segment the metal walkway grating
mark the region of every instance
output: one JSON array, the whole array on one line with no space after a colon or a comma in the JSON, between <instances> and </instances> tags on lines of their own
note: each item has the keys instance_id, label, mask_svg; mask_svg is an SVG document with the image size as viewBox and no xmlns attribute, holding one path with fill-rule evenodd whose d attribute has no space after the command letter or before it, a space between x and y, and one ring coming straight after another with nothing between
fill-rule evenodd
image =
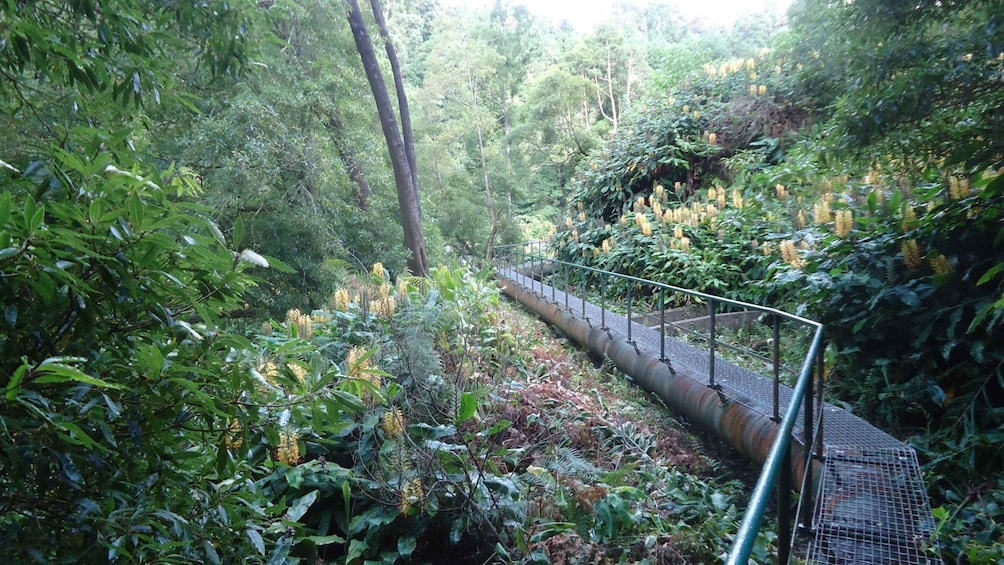
<instances>
[{"instance_id":1,"label":"metal walkway grating","mask_svg":"<svg viewBox=\"0 0 1004 565\"><path fill-rule=\"evenodd\" d=\"M814 516L814 538L809 545L807 562L815 565L932 564L941 562L924 555L922 547L933 531L933 518L916 455L912 448L848 411L828 403L823 403L824 470ZM501 268L499 275L566 309L569 313L595 327L603 327L627 341L628 318L618 314L521 273L517 268ZM708 382L710 352L669 336L662 340L660 332L635 321L630 323L632 340L638 349L657 359L663 346L667 359L678 374L702 382ZM773 415L773 380L719 358L715 361L715 380L726 397L769 417ZM793 392L788 386L780 385L780 412L785 412ZM804 444L802 415L800 410L794 436Z\"/></svg>"},{"instance_id":2,"label":"metal walkway grating","mask_svg":"<svg viewBox=\"0 0 1004 565\"><path fill-rule=\"evenodd\" d=\"M926 564L939 562L924 554L923 548L935 527L915 451L907 447L896 449L864 450L859 447L826 447L825 464L815 515L816 541L810 549L808 562L812 564L855 564L862 565L895 564Z\"/></svg>"}]
</instances>

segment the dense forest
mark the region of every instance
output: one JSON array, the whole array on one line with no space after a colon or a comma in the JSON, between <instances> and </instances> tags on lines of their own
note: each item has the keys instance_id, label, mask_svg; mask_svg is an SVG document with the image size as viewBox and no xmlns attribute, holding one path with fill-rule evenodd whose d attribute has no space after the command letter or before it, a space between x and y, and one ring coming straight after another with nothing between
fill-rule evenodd
<instances>
[{"instance_id":1,"label":"dense forest","mask_svg":"<svg viewBox=\"0 0 1004 565\"><path fill-rule=\"evenodd\" d=\"M660 4L616 3L607 20L589 32L535 17L531 9L500 0L488 8L442 6L436 1L209 0L195 3L128 0L25 0L0 4L0 526L0 554L16 562L369 563L687 563L720 561L735 533L749 485L708 454L690 455L681 446L700 443L603 366L596 368L501 298L487 266L496 246L548 238L560 259L796 312L827 324L827 397L911 444L920 453L938 526L924 550L948 563L1000 563L1004 556L1004 9L1001 0L795 0L787 14L746 14L727 30ZM757 554L765 559L775 541L766 527Z\"/></svg>"}]
</instances>

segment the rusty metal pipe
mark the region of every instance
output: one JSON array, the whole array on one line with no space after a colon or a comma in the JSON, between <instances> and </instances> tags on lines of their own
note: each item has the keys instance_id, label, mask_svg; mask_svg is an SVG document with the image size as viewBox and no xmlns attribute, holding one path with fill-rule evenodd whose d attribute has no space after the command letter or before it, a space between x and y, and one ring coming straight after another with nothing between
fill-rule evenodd
<instances>
[{"instance_id":1,"label":"rusty metal pipe","mask_svg":"<svg viewBox=\"0 0 1004 565\"><path fill-rule=\"evenodd\" d=\"M550 302L507 278L499 276L499 284L505 294L534 312L545 321L563 330L568 336L597 354L608 358L624 373L631 376L642 388L659 396L667 405L693 422L716 435L757 464L764 464L780 426L769 417L728 399L705 384L706 375L689 374L687 370L677 370L676 374L659 359L639 350L598 327L592 327L556 304ZM799 442L792 442L791 465L796 488L801 488L804 475L805 450ZM812 473L814 490L818 489L821 465L817 460L811 459L815 468Z\"/></svg>"}]
</instances>

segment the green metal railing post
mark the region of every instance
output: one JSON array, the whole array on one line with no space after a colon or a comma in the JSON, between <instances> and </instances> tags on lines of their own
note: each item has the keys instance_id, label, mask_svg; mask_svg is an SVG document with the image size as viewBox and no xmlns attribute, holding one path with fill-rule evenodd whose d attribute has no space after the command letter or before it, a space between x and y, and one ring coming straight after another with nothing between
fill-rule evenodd
<instances>
[{"instance_id":1,"label":"green metal railing post","mask_svg":"<svg viewBox=\"0 0 1004 565\"><path fill-rule=\"evenodd\" d=\"M553 277L554 273L554 264L553 259L549 263L551 266L551 273L552 277L550 281L551 285L552 295L552 303L557 304L556 297L556 291L555 282Z\"/></svg>"},{"instance_id":2,"label":"green metal railing post","mask_svg":"<svg viewBox=\"0 0 1004 565\"><path fill-rule=\"evenodd\" d=\"M660 361L665 363L666 359L665 354L665 342L666 338L665 329L665 288L660 287Z\"/></svg>"},{"instance_id":3,"label":"green metal railing post","mask_svg":"<svg viewBox=\"0 0 1004 565\"><path fill-rule=\"evenodd\" d=\"M778 315L773 315L773 380L773 420L780 423L780 319Z\"/></svg>"},{"instance_id":4,"label":"green metal railing post","mask_svg":"<svg viewBox=\"0 0 1004 565\"><path fill-rule=\"evenodd\" d=\"M825 351L826 347L825 342L820 350L817 360L817 367L818 383L816 389L817 396L818 418L818 424L816 430L818 441L816 441L816 454L819 460L822 460L824 455L824 413L824 401L823 397L825 378Z\"/></svg>"},{"instance_id":5,"label":"green metal railing post","mask_svg":"<svg viewBox=\"0 0 1004 565\"><path fill-rule=\"evenodd\" d=\"M632 291L633 285L629 280L627 290L627 342L630 344L634 344L632 337Z\"/></svg>"},{"instance_id":6,"label":"green metal railing post","mask_svg":"<svg viewBox=\"0 0 1004 565\"><path fill-rule=\"evenodd\" d=\"M716 386L715 379L716 337L716 301L712 298L709 302L709 328L710 332L709 343L709 386L713 388Z\"/></svg>"},{"instance_id":7,"label":"green metal railing post","mask_svg":"<svg viewBox=\"0 0 1004 565\"><path fill-rule=\"evenodd\" d=\"M564 295L565 309L570 312L569 299L568 300L569 292L569 273L570 269L569 265L565 264L564 275Z\"/></svg>"},{"instance_id":8,"label":"green metal railing post","mask_svg":"<svg viewBox=\"0 0 1004 565\"><path fill-rule=\"evenodd\" d=\"M792 495L793 487L791 445L789 441L784 451L782 466L779 471L777 499L778 509L778 558L777 563L782 564L788 563L792 544Z\"/></svg>"},{"instance_id":9,"label":"green metal railing post","mask_svg":"<svg viewBox=\"0 0 1004 565\"><path fill-rule=\"evenodd\" d=\"M605 320L606 320L606 276L605 272L600 274L601 290L601 329L606 330L607 328Z\"/></svg>"},{"instance_id":10,"label":"green metal railing post","mask_svg":"<svg viewBox=\"0 0 1004 565\"><path fill-rule=\"evenodd\" d=\"M813 434L815 393L814 388L816 373L819 369L820 365L815 357L811 360L816 364L816 370L809 375L804 402L804 442L806 446L803 459L805 478L804 484L809 486L802 494L799 504L798 514L800 522L799 529L805 532L812 532L812 514L814 493L812 491L812 461L815 438Z\"/></svg>"}]
</instances>

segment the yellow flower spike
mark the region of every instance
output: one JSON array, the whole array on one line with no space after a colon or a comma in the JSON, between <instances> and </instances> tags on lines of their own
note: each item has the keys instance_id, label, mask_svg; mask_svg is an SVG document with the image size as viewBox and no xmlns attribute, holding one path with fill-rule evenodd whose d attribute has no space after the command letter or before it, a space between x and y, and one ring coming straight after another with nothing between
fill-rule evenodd
<instances>
[{"instance_id":1,"label":"yellow flower spike","mask_svg":"<svg viewBox=\"0 0 1004 565\"><path fill-rule=\"evenodd\" d=\"M906 232L913 230L917 227L917 217L913 206L907 204L904 210L902 224L903 231Z\"/></svg>"},{"instance_id":2,"label":"yellow flower spike","mask_svg":"<svg viewBox=\"0 0 1004 565\"><path fill-rule=\"evenodd\" d=\"M420 504L424 498L424 494L421 482L417 479L413 479L402 488L400 495L399 510L402 515L408 516L415 505Z\"/></svg>"},{"instance_id":3,"label":"yellow flower spike","mask_svg":"<svg viewBox=\"0 0 1004 565\"><path fill-rule=\"evenodd\" d=\"M596 247L592 248L592 253L594 257L594 258L598 258L600 256L601 252L600 248L594 248Z\"/></svg>"},{"instance_id":4,"label":"yellow flower spike","mask_svg":"<svg viewBox=\"0 0 1004 565\"><path fill-rule=\"evenodd\" d=\"M814 205L814 219L817 224L825 224L833 221L832 214L828 203L825 199Z\"/></svg>"},{"instance_id":5,"label":"yellow flower spike","mask_svg":"<svg viewBox=\"0 0 1004 565\"><path fill-rule=\"evenodd\" d=\"M781 242L780 247L783 260L791 266L797 269L804 268L805 264L792 240L786 240Z\"/></svg>"},{"instance_id":6,"label":"yellow flower spike","mask_svg":"<svg viewBox=\"0 0 1004 565\"><path fill-rule=\"evenodd\" d=\"M724 188L719 185L716 189L716 196L717 204L719 209L724 209L726 206L726 192Z\"/></svg>"},{"instance_id":7,"label":"yellow flower spike","mask_svg":"<svg viewBox=\"0 0 1004 565\"><path fill-rule=\"evenodd\" d=\"M683 110L684 113L690 113L690 106L688 105L684 105Z\"/></svg>"},{"instance_id":8,"label":"yellow flower spike","mask_svg":"<svg viewBox=\"0 0 1004 565\"><path fill-rule=\"evenodd\" d=\"M579 215L579 220L582 222L586 222L587 218L585 212L580 212Z\"/></svg>"},{"instance_id":9,"label":"yellow flower spike","mask_svg":"<svg viewBox=\"0 0 1004 565\"><path fill-rule=\"evenodd\" d=\"M306 369L298 364L292 363L288 365L290 370L294 375L297 380L301 383L305 383L308 372Z\"/></svg>"},{"instance_id":10,"label":"yellow flower spike","mask_svg":"<svg viewBox=\"0 0 1004 565\"><path fill-rule=\"evenodd\" d=\"M665 197L665 190L663 186L664 185L659 184L655 186L655 193L661 202L662 201L663 201Z\"/></svg>"},{"instance_id":11,"label":"yellow flower spike","mask_svg":"<svg viewBox=\"0 0 1004 565\"><path fill-rule=\"evenodd\" d=\"M732 193L732 201L733 205L737 208L742 209L744 202L741 190L735 189Z\"/></svg>"},{"instance_id":12,"label":"yellow flower spike","mask_svg":"<svg viewBox=\"0 0 1004 565\"><path fill-rule=\"evenodd\" d=\"M565 222L568 229L572 229L574 226L573 220L569 217L566 217L566 221Z\"/></svg>"},{"instance_id":13,"label":"yellow flower spike","mask_svg":"<svg viewBox=\"0 0 1004 565\"><path fill-rule=\"evenodd\" d=\"M584 204L581 202L579 202L578 201L577 206L579 212L583 212L584 210Z\"/></svg>"},{"instance_id":14,"label":"yellow flower spike","mask_svg":"<svg viewBox=\"0 0 1004 565\"><path fill-rule=\"evenodd\" d=\"M762 96L763 96L767 94L767 86L765 85L759 85L758 90L758 94Z\"/></svg>"},{"instance_id":15,"label":"yellow flower spike","mask_svg":"<svg viewBox=\"0 0 1004 565\"><path fill-rule=\"evenodd\" d=\"M577 229L573 229L572 234L573 240L578 244L579 240L580 235Z\"/></svg>"},{"instance_id":16,"label":"yellow flower spike","mask_svg":"<svg viewBox=\"0 0 1004 565\"><path fill-rule=\"evenodd\" d=\"M950 195L952 199L959 200L969 196L971 193L971 186L967 178L960 178L955 176L949 177L950 191Z\"/></svg>"},{"instance_id":17,"label":"yellow flower spike","mask_svg":"<svg viewBox=\"0 0 1004 565\"><path fill-rule=\"evenodd\" d=\"M674 227L674 237L677 239L682 239L684 236L684 232L682 226L678 225Z\"/></svg>"},{"instance_id":18,"label":"yellow flower spike","mask_svg":"<svg viewBox=\"0 0 1004 565\"><path fill-rule=\"evenodd\" d=\"M393 318L396 312L396 299L392 296L381 297L378 301L371 302L371 311L376 313L380 316L389 319Z\"/></svg>"},{"instance_id":19,"label":"yellow flower spike","mask_svg":"<svg viewBox=\"0 0 1004 565\"><path fill-rule=\"evenodd\" d=\"M902 243L901 248L906 266L910 269L917 269L923 265L923 258L921 255L917 242L910 238Z\"/></svg>"},{"instance_id":20,"label":"yellow flower spike","mask_svg":"<svg viewBox=\"0 0 1004 565\"><path fill-rule=\"evenodd\" d=\"M932 270L939 275L946 275L954 272L954 268L949 259L941 253L936 252L931 254L929 260Z\"/></svg>"},{"instance_id":21,"label":"yellow flower spike","mask_svg":"<svg viewBox=\"0 0 1004 565\"><path fill-rule=\"evenodd\" d=\"M243 443L243 439L242 426L238 420L231 420L227 429L225 442L228 449L233 451L234 450L239 450Z\"/></svg>"},{"instance_id":22,"label":"yellow flower spike","mask_svg":"<svg viewBox=\"0 0 1004 565\"><path fill-rule=\"evenodd\" d=\"M689 253L691 249L691 240L687 237L682 237L680 241L681 250L685 253Z\"/></svg>"},{"instance_id":23,"label":"yellow flower spike","mask_svg":"<svg viewBox=\"0 0 1004 565\"><path fill-rule=\"evenodd\" d=\"M386 411L383 416L382 427L388 436L392 438L398 437L400 435L404 432L404 419L403 414L400 408L395 407Z\"/></svg>"},{"instance_id":24,"label":"yellow flower spike","mask_svg":"<svg viewBox=\"0 0 1004 565\"><path fill-rule=\"evenodd\" d=\"M627 215L621 215L618 221L622 226L626 226L627 225L629 220L628 219Z\"/></svg>"},{"instance_id":25,"label":"yellow flower spike","mask_svg":"<svg viewBox=\"0 0 1004 565\"><path fill-rule=\"evenodd\" d=\"M841 237L845 237L849 235L853 229L854 224L853 213L851 210L839 210L836 214L836 234Z\"/></svg>"},{"instance_id":26,"label":"yellow flower spike","mask_svg":"<svg viewBox=\"0 0 1004 565\"><path fill-rule=\"evenodd\" d=\"M768 243L764 243L762 247L763 255L766 256L770 256L773 252L772 246Z\"/></svg>"},{"instance_id":27,"label":"yellow flower spike","mask_svg":"<svg viewBox=\"0 0 1004 565\"><path fill-rule=\"evenodd\" d=\"M758 89L756 85L752 84L749 87L749 92L751 96L756 96L758 92Z\"/></svg>"},{"instance_id":28,"label":"yellow flower spike","mask_svg":"<svg viewBox=\"0 0 1004 565\"><path fill-rule=\"evenodd\" d=\"M651 224L647 221L641 226L642 232L645 236L651 236L653 233L653 229Z\"/></svg>"},{"instance_id":29,"label":"yellow flower spike","mask_svg":"<svg viewBox=\"0 0 1004 565\"><path fill-rule=\"evenodd\" d=\"M310 316L303 315L300 310L295 308L287 311L286 322L289 324L296 325L299 331L300 337L304 339L310 339L313 335L313 322Z\"/></svg>"},{"instance_id":30,"label":"yellow flower spike","mask_svg":"<svg viewBox=\"0 0 1004 565\"><path fill-rule=\"evenodd\" d=\"M610 239L604 239L602 243L602 251L605 253L609 253L611 250L611 246Z\"/></svg>"},{"instance_id":31,"label":"yellow flower spike","mask_svg":"<svg viewBox=\"0 0 1004 565\"><path fill-rule=\"evenodd\" d=\"M361 361L367 352L364 348L358 347L352 347L347 354L346 361L348 375L353 378L360 378L364 371L369 368L371 360Z\"/></svg>"},{"instance_id":32,"label":"yellow flower spike","mask_svg":"<svg viewBox=\"0 0 1004 565\"><path fill-rule=\"evenodd\" d=\"M701 116L701 112L696 110L693 112L693 116L695 120L699 120Z\"/></svg>"},{"instance_id":33,"label":"yellow flower spike","mask_svg":"<svg viewBox=\"0 0 1004 565\"><path fill-rule=\"evenodd\" d=\"M276 378L278 375L278 366L272 361L265 361L263 364L259 365L258 370L259 374L270 384L274 386L277 383Z\"/></svg>"},{"instance_id":34,"label":"yellow flower spike","mask_svg":"<svg viewBox=\"0 0 1004 565\"><path fill-rule=\"evenodd\" d=\"M297 432L288 428L284 428L280 433L280 443L276 451L276 461L289 466L296 466L300 461L299 436Z\"/></svg>"},{"instance_id":35,"label":"yellow flower spike","mask_svg":"<svg viewBox=\"0 0 1004 565\"><path fill-rule=\"evenodd\" d=\"M348 291L343 288L339 288L334 295L334 307L335 309L343 312L348 311L350 303L350 297Z\"/></svg>"},{"instance_id":36,"label":"yellow flower spike","mask_svg":"<svg viewBox=\"0 0 1004 565\"><path fill-rule=\"evenodd\" d=\"M717 134L713 132L708 134L708 139L709 143L713 144L717 144Z\"/></svg>"},{"instance_id":37,"label":"yellow flower spike","mask_svg":"<svg viewBox=\"0 0 1004 565\"><path fill-rule=\"evenodd\" d=\"M653 215L657 218L661 218L663 214L663 210L659 201L655 201L652 203Z\"/></svg>"},{"instance_id":38,"label":"yellow flower spike","mask_svg":"<svg viewBox=\"0 0 1004 565\"><path fill-rule=\"evenodd\" d=\"M775 192L778 198L783 200L787 199L789 195L786 187L780 183L775 186Z\"/></svg>"},{"instance_id":39,"label":"yellow flower spike","mask_svg":"<svg viewBox=\"0 0 1004 565\"><path fill-rule=\"evenodd\" d=\"M382 280L386 278L386 271L383 264L381 262L373 263L372 270L372 274Z\"/></svg>"}]
</instances>

